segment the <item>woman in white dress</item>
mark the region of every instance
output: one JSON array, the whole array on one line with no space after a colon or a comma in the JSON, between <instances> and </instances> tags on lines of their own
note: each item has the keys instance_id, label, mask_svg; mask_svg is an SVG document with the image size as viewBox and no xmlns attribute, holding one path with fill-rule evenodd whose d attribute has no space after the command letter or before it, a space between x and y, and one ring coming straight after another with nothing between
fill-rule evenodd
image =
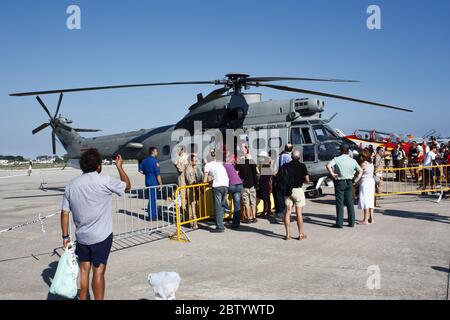
<instances>
[{"instance_id":1,"label":"woman in white dress","mask_svg":"<svg viewBox=\"0 0 450 320\"><path fill-rule=\"evenodd\" d=\"M370 223L374 223L373 215L375 206L374 200L375 192L375 181L373 176L374 174L374 166L371 160L371 153L367 150L363 150L361 156L363 162L361 166L363 170L363 174L360 181L359 194L358 208L364 211L364 220L356 222L359 224L366 225Z\"/></svg>"}]
</instances>

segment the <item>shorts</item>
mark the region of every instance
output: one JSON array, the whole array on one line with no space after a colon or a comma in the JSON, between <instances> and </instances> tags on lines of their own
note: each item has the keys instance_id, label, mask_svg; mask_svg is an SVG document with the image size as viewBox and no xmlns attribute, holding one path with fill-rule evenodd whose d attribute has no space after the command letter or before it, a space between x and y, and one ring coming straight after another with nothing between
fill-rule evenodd
<instances>
[{"instance_id":1,"label":"shorts","mask_svg":"<svg viewBox=\"0 0 450 320\"><path fill-rule=\"evenodd\" d=\"M285 197L285 205L291 207L295 204L295 207L304 207L306 204L306 200L304 192L302 188L298 188L294 188L292 189L292 193L289 197Z\"/></svg>"},{"instance_id":2,"label":"shorts","mask_svg":"<svg viewBox=\"0 0 450 320\"><path fill-rule=\"evenodd\" d=\"M106 266L107 262L110 252L112 246L113 234L111 233L106 239L101 242L95 244L89 245L85 245L78 242L76 243L75 254L77 255L80 262L90 262L97 268L100 264L104 264Z\"/></svg>"},{"instance_id":3,"label":"shorts","mask_svg":"<svg viewBox=\"0 0 450 320\"><path fill-rule=\"evenodd\" d=\"M256 189L253 187L249 188L243 188L241 199L242 204L245 206L255 207L256 205Z\"/></svg>"}]
</instances>

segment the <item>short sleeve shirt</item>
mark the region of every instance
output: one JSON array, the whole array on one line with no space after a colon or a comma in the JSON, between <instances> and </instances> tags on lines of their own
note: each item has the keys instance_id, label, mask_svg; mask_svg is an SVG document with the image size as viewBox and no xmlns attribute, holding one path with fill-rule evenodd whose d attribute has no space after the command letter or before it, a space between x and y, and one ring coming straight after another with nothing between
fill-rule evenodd
<instances>
[{"instance_id":1,"label":"short sleeve shirt","mask_svg":"<svg viewBox=\"0 0 450 320\"><path fill-rule=\"evenodd\" d=\"M425 159L423 165L426 166L432 166L433 164L433 162L436 158L436 154L432 151L430 151L426 154Z\"/></svg>"},{"instance_id":2,"label":"short sleeve shirt","mask_svg":"<svg viewBox=\"0 0 450 320\"><path fill-rule=\"evenodd\" d=\"M274 168L272 169L276 172L284 165L292 160L291 155L290 153L283 153L279 155L277 159L274 163Z\"/></svg>"},{"instance_id":3,"label":"short sleeve shirt","mask_svg":"<svg viewBox=\"0 0 450 320\"><path fill-rule=\"evenodd\" d=\"M292 160L294 161L289 162L286 166L290 175L291 187L294 188L302 188L305 177L309 175L305 164L300 162L296 160Z\"/></svg>"},{"instance_id":4,"label":"short sleeve shirt","mask_svg":"<svg viewBox=\"0 0 450 320\"><path fill-rule=\"evenodd\" d=\"M344 154L331 160L330 163L334 168L335 173L339 174L338 180L352 180L354 177L355 171L359 172L363 170L362 169L356 161L348 155Z\"/></svg>"},{"instance_id":5,"label":"short sleeve shirt","mask_svg":"<svg viewBox=\"0 0 450 320\"><path fill-rule=\"evenodd\" d=\"M242 184L242 181L237 172L234 165L230 163L224 163L223 166L225 167L229 180L229 186Z\"/></svg>"},{"instance_id":6,"label":"short sleeve shirt","mask_svg":"<svg viewBox=\"0 0 450 320\"><path fill-rule=\"evenodd\" d=\"M245 163L239 164L236 165L236 168L243 183L243 187L246 188L250 188L255 187L257 181L257 177L256 164L252 163L251 163L247 160L246 159Z\"/></svg>"},{"instance_id":7,"label":"short sleeve shirt","mask_svg":"<svg viewBox=\"0 0 450 320\"><path fill-rule=\"evenodd\" d=\"M226 171L224 166L220 163L216 161L208 162L205 166L205 173L207 173L212 176L213 180L213 185L212 183L213 188L220 187L228 187L229 185L229 179Z\"/></svg>"},{"instance_id":8,"label":"short sleeve shirt","mask_svg":"<svg viewBox=\"0 0 450 320\"><path fill-rule=\"evenodd\" d=\"M95 172L85 173L78 177L72 179L66 187L61 206L62 210L73 213L73 219L76 229L76 238L79 243L87 245L95 244L104 241L112 232L112 194L123 195L127 184L116 178L104 175L101 175Z\"/></svg>"}]
</instances>

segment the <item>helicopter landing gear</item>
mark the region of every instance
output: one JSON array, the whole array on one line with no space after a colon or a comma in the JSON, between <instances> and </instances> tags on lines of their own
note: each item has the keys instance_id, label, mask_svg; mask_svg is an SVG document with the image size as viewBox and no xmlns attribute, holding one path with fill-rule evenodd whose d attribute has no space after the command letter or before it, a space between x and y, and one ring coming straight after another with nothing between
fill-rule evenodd
<instances>
[{"instance_id":1,"label":"helicopter landing gear","mask_svg":"<svg viewBox=\"0 0 450 320\"><path fill-rule=\"evenodd\" d=\"M317 182L310 186L306 188L305 195L306 198L317 198L323 195L323 191L321 187L322 185L325 181L327 177L325 176L326 177L321 177Z\"/></svg>"},{"instance_id":2,"label":"helicopter landing gear","mask_svg":"<svg viewBox=\"0 0 450 320\"><path fill-rule=\"evenodd\" d=\"M308 198L317 198L323 194L322 188L318 188L316 189L314 185L306 188L305 195Z\"/></svg>"}]
</instances>

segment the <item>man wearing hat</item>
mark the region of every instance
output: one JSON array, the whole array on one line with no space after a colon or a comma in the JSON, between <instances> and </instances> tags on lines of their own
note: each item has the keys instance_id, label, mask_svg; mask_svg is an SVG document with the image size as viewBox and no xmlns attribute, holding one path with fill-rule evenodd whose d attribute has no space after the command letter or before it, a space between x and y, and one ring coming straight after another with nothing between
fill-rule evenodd
<instances>
[{"instance_id":1,"label":"man wearing hat","mask_svg":"<svg viewBox=\"0 0 450 320\"><path fill-rule=\"evenodd\" d=\"M353 179L355 176L355 172L359 172L355 180L355 184L359 181L362 175L362 169L354 159L349 156L349 147L343 144L340 147L341 156L336 157L327 164L327 170L334 180L336 203L336 211L337 215L335 227L338 228L343 228L343 217L344 205L347 205L348 221L350 227L354 227L355 219L355 215L353 197Z\"/></svg>"}]
</instances>

